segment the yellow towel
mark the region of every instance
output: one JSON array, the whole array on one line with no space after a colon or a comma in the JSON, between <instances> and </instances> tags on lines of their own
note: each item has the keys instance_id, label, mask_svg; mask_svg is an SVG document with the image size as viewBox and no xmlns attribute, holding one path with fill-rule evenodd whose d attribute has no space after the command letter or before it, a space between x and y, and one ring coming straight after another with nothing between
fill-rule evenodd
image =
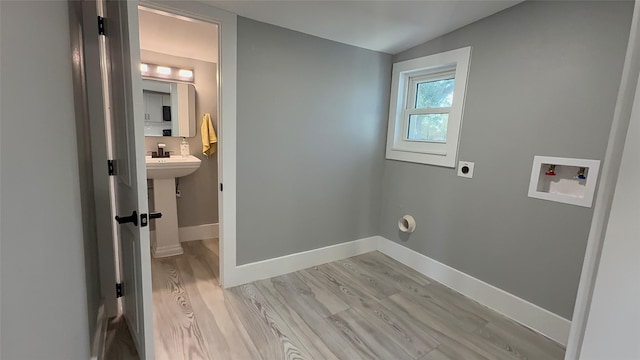
<instances>
[{"instance_id":1,"label":"yellow towel","mask_svg":"<svg viewBox=\"0 0 640 360\"><path fill-rule=\"evenodd\" d=\"M212 156L215 152L217 148L217 139L215 131L213 127L211 117L209 113L205 113L202 120L201 131L202 140L203 146L203 154L207 157Z\"/></svg>"}]
</instances>

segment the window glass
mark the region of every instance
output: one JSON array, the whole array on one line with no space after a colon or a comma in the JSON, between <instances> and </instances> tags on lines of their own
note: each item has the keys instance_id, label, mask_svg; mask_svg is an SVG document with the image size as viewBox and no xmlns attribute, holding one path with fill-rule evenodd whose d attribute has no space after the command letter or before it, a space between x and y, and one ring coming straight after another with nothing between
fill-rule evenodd
<instances>
[{"instance_id":1,"label":"window glass","mask_svg":"<svg viewBox=\"0 0 640 360\"><path fill-rule=\"evenodd\" d=\"M439 142L443 143L446 142L448 120L449 114L444 113L442 114L413 114L409 116L408 132L407 137L408 140L433 142Z\"/></svg>"},{"instance_id":2,"label":"window glass","mask_svg":"<svg viewBox=\"0 0 640 360\"><path fill-rule=\"evenodd\" d=\"M423 82L417 84L415 104L415 109L450 107L452 106L453 93L455 80L453 79L445 79L433 81Z\"/></svg>"}]
</instances>

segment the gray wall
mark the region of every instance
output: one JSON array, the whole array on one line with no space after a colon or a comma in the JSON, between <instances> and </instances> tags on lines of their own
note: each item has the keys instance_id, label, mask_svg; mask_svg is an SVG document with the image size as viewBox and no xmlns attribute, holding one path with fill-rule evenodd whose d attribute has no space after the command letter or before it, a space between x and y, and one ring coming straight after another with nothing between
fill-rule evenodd
<instances>
[{"instance_id":1,"label":"gray wall","mask_svg":"<svg viewBox=\"0 0 640 360\"><path fill-rule=\"evenodd\" d=\"M244 264L366 237L378 234L378 216L390 78L390 56L341 44L239 17L238 21L237 204L237 264Z\"/></svg>"},{"instance_id":2,"label":"gray wall","mask_svg":"<svg viewBox=\"0 0 640 360\"><path fill-rule=\"evenodd\" d=\"M566 318L571 318L593 209L528 198L527 193L533 155L603 159L620 79L634 2L526 2L394 56L395 62L467 46L473 47L460 146L459 159L475 162L474 179L458 178L454 169L392 161L385 161L383 202L380 220L382 235L437 260L516 295ZM418 224L417 231L408 238L399 234L396 223L403 214L413 214Z\"/></svg>"},{"instance_id":3,"label":"gray wall","mask_svg":"<svg viewBox=\"0 0 640 360\"><path fill-rule=\"evenodd\" d=\"M102 304L101 286L99 268L96 208L93 171L91 133L89 123L89 114L86 88L87 82L85 76L83 38L82 26L94 26L94 21L90 24L83 24L82 13L82 1L69 1L69 7L71 52L79 56L78 61L72 61L72 67L73 95L75 108L76 130L76 137L78 153L79 178L85 261L85 273L87 289L87 298L89 329L90 334L94 333L97 325L96 321L99 308Z\"/></svg>"},{"instance_id":4,"label":"gray wall","mask_svg":"<svg viewBox=\"0 0 640 360\"><path fill-rule=\"evenodd\" d=\"M79 177L69 36L68 4L61 1L1 1L0 81L0 152L1 174L0 202L1 272L2 296L0 313L2 338L1 357L6 360L25 359L86 360L89 356L89 337Z\"/></svg>"},{"instance_id":5,"label":"gray wall","mask_svg":"<svg viewBox=\"0 0 640 360\"><path fill-rule=\"evenodd\" d=\"M217 129L217 65L213 63L142 50L141 59L147 62L194 69L194 83L196 90L196 135L188 139L191 154L201 159L201 166L195 173L178 179L181 192L181 197L177 199L178 209L178 222L180 227L192 226L218 223L218 185L217 153L212 157L207 159L202 153L201 126L203 113L211 113L213 125ZM175 137L145 137L145 146L147 151L156 151L158 142L166 143L168 150L175 154L180 154L180 143L183 138ZM153 194L150 192L150 210L153 206ZM162 209L153 209L160 212Z\"/></svg>"}]
</instances>

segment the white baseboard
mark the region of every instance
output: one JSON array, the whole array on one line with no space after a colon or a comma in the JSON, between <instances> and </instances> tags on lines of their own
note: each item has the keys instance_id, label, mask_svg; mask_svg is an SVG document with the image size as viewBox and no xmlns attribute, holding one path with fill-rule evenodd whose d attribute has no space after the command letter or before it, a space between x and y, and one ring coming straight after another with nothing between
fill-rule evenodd
<instances>
[{"instance_id":1,"label":"white baseboard","mask_svg":"<svg viewBox=\"0 0 640 360\"><path fill-rule=\"evenodd\" d=\"M397 243L378 235L378 251L379 251L429 277L486 306L566 346L572 322L564 318L505 291L437 261Z\"/></svg>"},{"instance_id":2,"label":"white baseboard","mask_svg":"<svg viewBox=\"0 0 640 360\"><path fill-rule=\"evenodd\" d=\"M193 226L183 227L178 228L179 241L183 242L201 240L208 239L219 238L219 223L213 223L211 224L206 224ZM149 233L152 240L155 238L155 229Z\"/></svg>"},{"instance_id":3,"label":"white baseboard","mask_svg":"<svg viewBox=\"0 0 640 360\"><path fill-rule=\"evenodd\" d=\"M155 258L159 258L175 256L180 255L184 253L184 251L180 243L177 243L166 246L152 246L152 256Z\"/></svg>"},{"instance_id":4,"label":"white baseboard","mask_svg":"<svg viewBox=\"0 0 640 360\"><path fill-rule=\"evenodd\" d=\"M315 266L339 260L377 250L379 237L375 236L325 247L266 260L247 264L236 267L233 275L225 282L225 287L231 287L255 281L282 275Z\"/></svg>"},{"instance_id":5,"label":"white baseboard","mask_svg":"<svg viewBox=\"0 0 640 360\"><path fill-rule=\"evenodd\" d=\"M108 320L105 314L104 305L101 305L98 309L95 332L92 339L91 346L90 360L102 360L104 355L104 351L106 340L107 330L108 324Z\"/></svg>"},{"instance_id":6,"label":"white baseboard","mask_svg":"<svg viewBox=\"0 0 640 360\"><path fill-rule=\"evenodd\" d=\"M219 223L214 223L212 224L206 224L194 226L184 227L179 227L179 238L180 242L219 238Z\"/></svg>"}]
</instances>

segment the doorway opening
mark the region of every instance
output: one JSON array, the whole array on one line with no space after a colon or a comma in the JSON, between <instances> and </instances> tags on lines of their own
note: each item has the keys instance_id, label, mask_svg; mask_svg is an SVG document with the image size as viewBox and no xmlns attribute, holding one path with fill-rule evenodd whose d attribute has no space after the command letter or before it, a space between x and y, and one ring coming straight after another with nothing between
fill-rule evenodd
<instances>
[{"instance_id":1,"label":"doorway opening","mask_svg":"<svg viewBox=\"0 0 640 360\"><path fill-rule=\"evenodd\" d=\"M161 353L174 342L171 334L175 334L175 328L191 320L176 295L177 291L188 297L203 297L202 291L213 291L220 286L219 185L218 131L220 127L219 25L151 8L140 6L138 10L141 70L145 115L143 119L147 170L147 184L150 213L163 213L161 217L152 222L150 228L154 331L156 353ZM180 170L163 170L173 161ZM157 161L158 171L150 170Z\"/></svg>"}]
</instances>

